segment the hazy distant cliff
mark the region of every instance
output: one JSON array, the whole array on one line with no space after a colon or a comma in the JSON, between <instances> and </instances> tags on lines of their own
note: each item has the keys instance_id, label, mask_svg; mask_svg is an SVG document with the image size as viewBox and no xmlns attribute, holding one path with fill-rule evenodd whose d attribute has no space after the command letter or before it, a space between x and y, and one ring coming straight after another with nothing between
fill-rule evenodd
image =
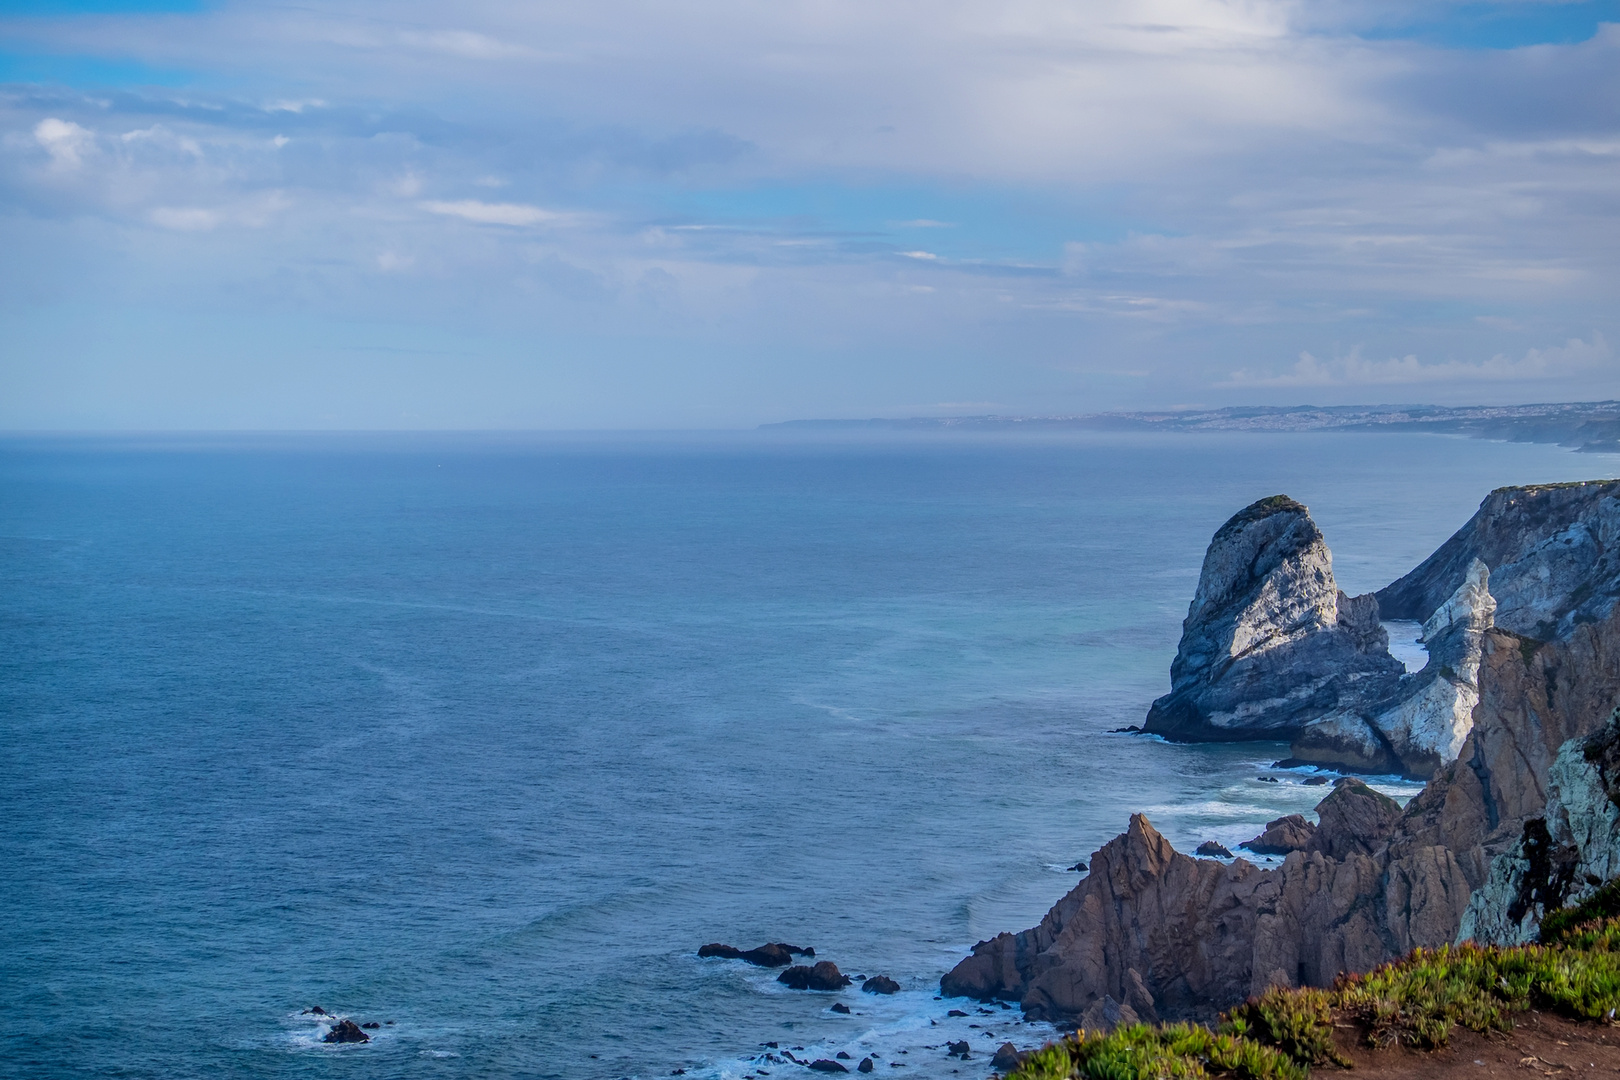
<instances>
[{"instance_id":1,"label":"hazy distant cliff","mask_svg":"<svg viewBox=\"0 0 1620 1080\"><path fill-rule=\"evenodd\" d=\"M1419 568L1382 592L1397 615L1424 619L1434 636L1474 656L1476 703L1457 754L1402 811L1356 781L1342 781L1317 808L1320 823L1277 869L1199 859L1176 852L1143 816L1093 856L1092 871L1032 929L982 942L941 981L944 993L1019 1001L1030 1014L1058 1019L1128 1010L1141 1018L1209 1015L1268 985L1328 984L1340 971L1362 971L1417 946L1437 946L1466 933L1492 940L1522 939L1547 909L1584 893L1620 866L1620 727L1608 723L1620 698L1620 481L1503 489L1492 493L1472 520ZM1302 580L1306 599L1267 610L1298 612L1303 635L1331 633L1323 618L1326 579L1273 574L1263 557L1253 564L1244 595L1260 597L1267 581ZM1264 533L1274 545L1292 528L1294 539L1276 548L1303 566L1318 561L1298 507L1268 500L1233 518L1240 530L1273 515L1285 515ZM1254 603L1216 605L1222 612L1257 610ZM1407 676L1406 687L1432 685Z\"/></svg>"}]
</instances>

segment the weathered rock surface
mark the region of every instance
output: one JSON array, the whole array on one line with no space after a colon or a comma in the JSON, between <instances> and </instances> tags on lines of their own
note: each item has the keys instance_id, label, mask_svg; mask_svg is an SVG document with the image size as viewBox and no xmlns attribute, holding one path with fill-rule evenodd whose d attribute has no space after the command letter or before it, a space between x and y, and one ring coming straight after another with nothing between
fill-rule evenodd
<instances>
[{"instance_id":1,"label":"weathered rock surface","mask_svg":"<svg viewBox=\"0 0 1620 1080\"><path fill-rule=\"evenodd\" d=\"M1153 703L1144 730L1184 742L1293 738L1309 723L1390 695L1397 687L1404 667L1392 657L1373 597L1348 598L1336 588L1327 544L1304 506L1281 494L1252 504L1226 522L1211 540L1171 672L1172 692Z\"/></svg>"},{"instance_id":2,"label":"weathered rock surface","mask_svg":"<svg viewBox=\"0 0 1620 1080\"><path fill-rule=\"evenodd\" d=\"M1376 593L1383 618L1426 621L1464 582L1474 559L1490 567L1491 591L1496 600L1495 624L1521 636L1547 641L1567 636L1577 623L1606 619L1620 588L1620 480L1503 488L1490 493L1472 519L1412 572Z\"/></svg>"},{"instance_id":3,"label":"weathered rock surface","mask_svg":"<svg viewBox=\"0 0 1620 1080\"><path fill-rule=\"evenodd\" d=\"M1223 845L1214 841L1205 841L1196 848L1195 855L1200 857L1223 858L1233 858L1233 853Z\"/></svg>"},{"instance_id":4,"label":"weathered rock surface","mask_svg":"<svg viewBox=\"0 0 1620 1080\"><path fill-rule=\"evenodd\" d=\"M1315 825L1298 813L1270 821L1260 835L1240 845L1244 849L1263 855L1285 855L1295 851L1309 850L1314 839Z\"/></svg>"},{"instance_id":5,"label":"weathered rock surface","mask_svg":"<svg viewBox=\"0 0 1620 1080\"><path fill-rule=\"evenodd\" d=\"M1317 808L1318 826L1274 869L1196 859L1176 852L1141 815L1092 857L1092 870L1032 929L982 942L941 981L944 993L1018 1001L1032 1017L1069 1020L1126 1007L1142 1018L1205 1017L1271 985L1327 985L1339 972L1367 970L1416 946L1435 946L1462 937L1523 941L1547 908L1576 899L1620 867L1620 726L1605 731L1620 695L1620 482L1496 491L1468 527L1391 592L1389 616L1425 618L1432 659L1474 656L1478 700L1455 760L1441 764L1423 791L1403 809L1357 781L1340 781ZM1446 739L1460 734L1455 706L1435 729ZM1271 530L1299 529L1299 515L1284 507ZM1238 528L1279 515L1251 510ZM1268 545L1255 543L1256 566L1265 569ZM1559 550L1569 551L1578 574L1559 562Z\"/></svg>"},{"instance_id":6,"label":"weathered rock surface","mask_svg":"<svg viewBox=\"0 0 1620 1080\"><path fill-rule=\"evenodd\" d=\"M1360 711L1343 711L1310 723L1293 742L1290 761L1378 773L1396 773L1428 780L1446 763L1456 759L1472 725L1472 711L1478 700L1477 680L1484 632L1492 627L1496 603L1489 590L1489 569L1475 558L1457 590L1424 623L1423 636L1430 658L1422 671L1402 677L1392 698L1361 703Z\"/></svg>"},{"instance_id":7,"label":"weathered rock surface","mask_svg":"<svg viewBox=\"0 0 1620 1080\"><path fill-rule=\"evenodd\" d=\"M836 965L829 961L821 961L812 966L797 965L790 967L778 976L778 981L795 990L837 991L852 984L852 979L842 974Z\"/></svg>"}]
</instances>

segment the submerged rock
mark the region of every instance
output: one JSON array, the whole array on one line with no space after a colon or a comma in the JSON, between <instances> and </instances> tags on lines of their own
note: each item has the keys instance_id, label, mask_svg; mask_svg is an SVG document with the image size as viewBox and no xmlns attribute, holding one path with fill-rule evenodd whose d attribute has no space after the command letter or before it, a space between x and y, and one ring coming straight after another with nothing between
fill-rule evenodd
<instances>
[{"instance_id":1,"label":"submerged rock","mask_svg":"<svg viewBox=\"0 0 1620 1080\"><path fill-rule=\"evenodd\" d=\"M365 1043L370 1041L370 1037L353 1021L349 1019L345 1019L338 1022L323 1038L324 1043Z\"/></svg>"},{"instance_id":2,"label":"submerged rock","mask_svg":"<svg viewBox=\"0 0 1620 1080\"><path fill-rule=\"evenodd\" d=\"M848 1073L848 1068L839 1062L831 1059L818 1059L809 1064L808 1068L814 1071L834 1073Z\"/></svg>"},{"instance_id":3,"label":"submerged rock","mask_svg":"<svg viewBox=\"0 0 1620 1080\"><path fill-rule=\"evenodd\" d=\"M837 991L852 984L852 980L841 973L835 964L829 961L821 961L812 966L797 965L790 967L778 977L778 981L795 990Z\"/></svg>"}]
</instances>

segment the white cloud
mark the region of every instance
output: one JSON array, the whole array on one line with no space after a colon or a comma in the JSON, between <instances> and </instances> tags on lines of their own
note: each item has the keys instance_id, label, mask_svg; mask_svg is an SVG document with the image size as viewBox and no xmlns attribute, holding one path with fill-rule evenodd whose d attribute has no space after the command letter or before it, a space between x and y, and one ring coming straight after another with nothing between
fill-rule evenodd
<instances>
[{"instance_id":1,"label":"white cloud","mask_svg":"<svg viewBox=\"0 0 1620 1080\"><path fill-rule=\"evenodd\" d=\"M1484 361L1471 362L1455 360L1424 364L1414 355L1377 361L1363 359L1358 348L1333 360L1322 360L1304 351L1290 370L1280 374L1262 373L1247 369L1236 371L1221 385L1251 387L1326 387L1491 382L1505 382L1566 377L1597 369L1614 357L1602 333L1593 333L1591 341L1570 338L1564 345L1530 349L1518 360L1499 353Z\"/></svg>"},{"instance_id":2,"label":"white cloud","mask_svg":"<svg viewBox=\"0 0 1620 1080\"><path fill-rule=\"evenodd\" d=\"M79 168L83 163L84 158L94 147L95 136L92 132L74 122L53 118L45 118L34 127L34 138L51 158L54 167L66 170Z\"/></svg>"},{"instance_id":3,"label":"white cloud","mask_svg":"<svg viewBox=\"0 0 1620 1080\"><path fill-rule=\"evenodd\" d=\"M423 201L421 207L431 213L460 218L469 222L520 227L547 224L560 224L570 219L570 215L544 209L530 205L511 203L488 203L476 200L450 201Z\"/></svg>"},{"instance_id":4,"label":"white cloud","mask_svg":"<svg viewBox=\"0 0 1620 1080\"><path fill-rule=\"evenodd\" d=\"M445 53L462 58L483 60L520 58L536 55L535 50L510 41L503 41L485 34L464 30L441 29L430 31L400 31L399 38L401 42L412 47Z\"/></svg>"}]
</instances>

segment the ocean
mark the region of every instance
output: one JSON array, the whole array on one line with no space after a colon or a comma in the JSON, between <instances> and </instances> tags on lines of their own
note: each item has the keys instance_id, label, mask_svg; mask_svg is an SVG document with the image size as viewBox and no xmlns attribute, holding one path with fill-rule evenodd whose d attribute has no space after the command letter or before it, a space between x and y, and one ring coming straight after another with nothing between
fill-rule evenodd
<instances>
[{"instance_id":1,"label":"ocean","mask_svg":"<svg viewBox=\"0 0 1620 1080\"><path fill-rule=\"evenodd\" d=\"M1031 926L1079 876L1071 869L1142 811L1183 851L1208 838L1234 846L1275 815L1310 809L1325 791L1270 767L1281 745L1179 746L1108 730L1137 722L1162 692L1207 541L1226 517L1256 498L1283 491L1308 504L1332 547L1341 588L1378 588L1418 563L1498 485L1620 473L1614 458L1539 446L1402 434L1060 434L1038 437L760 433L694 435L342 435L5 438L0 451L0 1072L9 1077L499 1077L780 1079L801 1067L758 1059L770 1042L802 1059L875 1056L878 1072L900 1077L982 1076L1002 1040L1030 1047L1050 1033L1009 1010L936 999L938 978L980 938ZM810 946L850 974L892 976L904 989L892 997L788 991L769 970L695 956L707 941L753 947L770 940ZM377 1025L367 1046L326 1046L314 1006ZM968 1038L970 1059L947 1059L944 1042ZM1409 664L1423 659L1399 626Z\"/></svg>"}]
</instances>

